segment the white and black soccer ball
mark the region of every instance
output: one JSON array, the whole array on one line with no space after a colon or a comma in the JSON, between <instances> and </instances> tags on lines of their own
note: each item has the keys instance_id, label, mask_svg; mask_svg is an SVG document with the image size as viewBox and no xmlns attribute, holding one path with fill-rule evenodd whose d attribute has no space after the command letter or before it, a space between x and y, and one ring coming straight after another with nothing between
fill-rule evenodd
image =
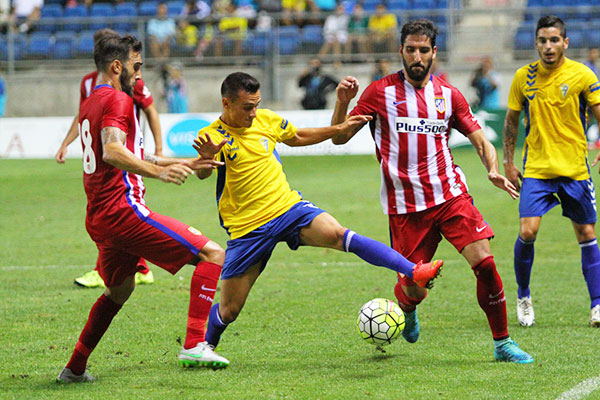
<instances>
[{"instance_id":1,"label":"white and black soccer ball","mask_svg":"<svg viewBox=\"0 0 600 400\"><path fill-rule=\"evenodd\" d=\"M384 346L390 344L397 339L404 328L405 322L404 314L397 304L390 300L381 298L375 298L363 305L358 316L357 324L359 332L362 338L369 343L379 346Z\"/></svg>"}]
</instances>

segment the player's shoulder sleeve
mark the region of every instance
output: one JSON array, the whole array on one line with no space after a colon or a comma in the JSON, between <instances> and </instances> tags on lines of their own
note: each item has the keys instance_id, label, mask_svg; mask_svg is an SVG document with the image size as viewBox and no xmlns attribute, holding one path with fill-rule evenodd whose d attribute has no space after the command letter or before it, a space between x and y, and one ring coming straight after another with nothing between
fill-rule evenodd
<instances>
[{"instance_id":1,"label":"player's shoulder sleeve","mask_svg":"<svg viewBox=\"0 0 600 400\"><path fill-rule=\"evenodd\" d=\"M377 106L379 101L378 88L380 84L384 79L373 82L364 90L359 99L356 106L350 111L349 115L374 115L377 111Z\"/></svg>"},{"instance_id":2,"label":"player's shoulder sleeve","mask_svg":"<svg viewBox=\"0 0 600 400\"><path fill-rule=\"evenodd\" d=\"M127 133L129 128L132 124L133 112L133 100L124 92L115 90L106 100L104 103L104 109L101 124L101 128L109 127L115 127Z\"/></svg>"},{"instance_id":3,"label":"player's shoulder sleeve","mask_svg":"<svg viewBox=\"0 0 600 400\"><path fill-rule=\"evenodd\" d=\"M594 72L587 66L583 64L579 64L583 81L583 92L586 99L589 105L593 105L600 104L600 82Z\"/></svg>"},{"instance_id":4,"label":"player's shoulder sleeve","mask_svg":"<svg viewBox=\"0 0 600 400\"><path fill-rule=\"evenodd\" d=\"M297 128L286 119L282 117L276 113L270 110L266 109L258 109L257 112L257 117L266 124L269 128L274 137L277 142L282 142L291 138L295 136L297 132Z\"/></svg>"},{"instance_id":5,"label":"player's shoulder sleeve","mask_svg":"<svg viewBox=\"0 0 600 400\"><path fill-rule=\"evenodd\" d=\"M508 108L516 111L520 111L523 109L523 105L525 98L525 94L523 91L523 87L527 81L528 70L532 72L528 75L534 78L531 79L535 79L535 75L537 75L537 71L538 65L535 63L520 68L516 71L510 88L508 102L507 104ZM530 82L534 82L534 80L530 80Z\"/></svg>"},{"instance_id":6,"label":"player's shoulder sleeve","mask_svg":"<svg viewBox=\"0 0 600 400\"><path fill-rule=\"evenodd\" d=\"M472 112L466 99L458 89L450 85L452 92L453 124L456 129L465 135L468 135L480 129L481 128Z\"/></svg>"},{"instance_id":7,"label":"player's shoulder sleeve","mask_svg":"<svg viewBox=\"0 0 600 400\"><path fill-rule=\"evenodd\" d=\"M151 105L154 101L152 95L150 91L147 87L142 79L138 79L134 87L134 91L133 100L136 105L142 109L145 109Z\"/></svg>"}]
</instances>

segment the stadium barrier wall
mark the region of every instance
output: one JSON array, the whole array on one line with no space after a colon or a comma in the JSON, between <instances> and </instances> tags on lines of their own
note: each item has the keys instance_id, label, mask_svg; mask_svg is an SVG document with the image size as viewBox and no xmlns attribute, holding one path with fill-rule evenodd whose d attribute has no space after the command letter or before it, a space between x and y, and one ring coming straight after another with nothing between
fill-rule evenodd
<instances>
[{"instance_id":1,"label":"stadium barrier wall","mask_svg":"<svg viewBox=\"0 0 600 400\"><path fill-rule=\"evenodd\" d=\"M42 117L40 118L0 118L0 158L53 158L71 124L73 117ZM196 155L191 145L199 130L219 118L220 113L206 113L202 114L160 114L163 137L163 151L165 156L180 157L191 157ZM335 146L329 141L306 147L291 147L281 144L276 147L280 155L324 155L347 154L374 154L374 144L367 125L351 141L341 146ZM313 111L284 111L279 113L297 127L308 127L329 126L332 110L315 110ZM474 113L486 135L497 147L501 145L501 139L505 110L496 110L492 111L480 110ZM155 147L151 132L143 118L141 125L145 135L145 151L153 152ZM467 138L453 130L449 142L451 148L470 144ZM79 139L68 148L68 158L82 158L82 151ZM523 135L519 135L521 145Z\"/></svg>"}]
</instances>

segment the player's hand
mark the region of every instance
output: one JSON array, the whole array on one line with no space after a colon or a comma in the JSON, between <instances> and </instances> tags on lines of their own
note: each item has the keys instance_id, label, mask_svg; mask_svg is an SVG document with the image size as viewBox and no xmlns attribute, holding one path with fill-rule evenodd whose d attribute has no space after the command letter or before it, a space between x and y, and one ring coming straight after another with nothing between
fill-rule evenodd
<instances>
[{"instance_id":1,"label":"player's hand","mask_svg":"<svg viewBox=\"0 0 600 400\"><path fill-rule=\"evenodd\" d=\"M593 163L592 161L592 166L596 166L596 165L600 160L600 152L598 152L598 153L594 159ZM599 167L599 171L600 173L600 169Z\"/></svg>"},{"instance_id":2,"label":"player's hand","mask_svg":"<svg viewBox=\"0 0 600 400\"><path fill-rule=\"evenodd\" d=\"M508 179L502 175L497 173L488 173L488 179L497 187L507 192L513 200L519 197L519 192L515 186Z\"/></svg>"},{"instance_id":3,"label":"player's hand","mask_svg":"<svg viewBox=\"0 0 600 400\"><path fill-rule=\"evenodd\" d=\"M61 146L58 150L55 156L56 161L61 164L64 164L65 162L67 152L67 148L66 147L61 145Z\"/></svg>"},{"instance_id":4,"label":"player's hand","mask_svg":"<svg viewBox=\"0 0 600 400\"><path fill-rule=\"evenodd\" d=\"M351 76L346 76L338 85L336 89L337 99L343 103L347 103L357 95L359 88L359 82L355 77Z\"/></svg>"},{"instance_id":5,"label":"player's hand","mask_svg":"<svg viewBox=\"0 0 600 400\"><path fill-rule=\"evenodd\" d=\"M174 183L180 185L184 183L187 178L189 174L193 174L193 170L188 166L183 163L179 163L175 164L172 164L162 168L159 173L158 178L162 181L168 183Z\"/></svg>"},{"instance_id":6,"label":"player's hand","mask_svg":"<svg viewBox=\"0 0 600 400\"><path fill-rule=\"evenodd\" d=\"M523 178L521 173L517 167L513 164L508 164L504 163L504 169L506 177L509 181L516 189L518 191L520 191L521 187L520 182Z\"/></svg>"},{"instance_id":7,"label":"player's hand","mask_svg":"<svg viewBox=\"0 0 600 400\"><path fill-rule=\"evenodd\" d=\"M213 159L202 159L199 158L191 160L186 160L183 164L187 166L192 169L192 171L212 170L220 166L224 165L224 163Z\"/></svg>"},{"instance_id":8,"label":"player's hand","mask_svg":"<svg viewBox=\"0 0 600 400\"><path fill-rule=\"evenodd\" d=\"M347 118L345 122L342 125L342 130L345 132L352 131L354 132L361 128L365 124L374 118L370 115L355 115Z\"/></svg>"},{"instance_id":9,"label":"player's hand","mask_svg":"<svg viewBox=\"0 0 600 400\"><path fill-rule=\"evenodd\" d=\"M198 152L199 156L203 159L213 159L216 154L218 154L222 147L227 143L227 139L223 139L219 144L215 144L211 139L209 135L206 133L204 139L201 134L194 141L193 148Z\"/></svg>"}]
</instances>

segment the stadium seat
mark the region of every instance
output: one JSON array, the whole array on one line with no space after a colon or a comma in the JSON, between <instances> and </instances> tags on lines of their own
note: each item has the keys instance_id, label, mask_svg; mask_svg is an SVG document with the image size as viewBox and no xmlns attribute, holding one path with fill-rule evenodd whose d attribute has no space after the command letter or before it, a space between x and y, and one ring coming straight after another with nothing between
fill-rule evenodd
<instances>
[{"instance_id":1,"label":"stadium seat","mask_svg":"<svg viewBox=\"0 0 600 400\"><path fill-rule=\"evenodd\" d=\"M514 42L515 50L531 50L534 45L534 35L533 31L529 29L525 30L519 28L515 36Z\"/></svg>"},{"instance_id":2,"label":"stadium seat","mask_svg":"<svg viewBox=\"0 0 600 400\"><path fill-rule=\"evenodd\" d=\"M172 0L167 2L166 2L168 10L168 15L172 17L174 17L179 16L182 12L182 11L185 6L185 2L183 1L176 0Z\"/></svg>"},{"instance_id":3,"label":"stadium seat","mask_svg":"<svg viewBox=\"0 0 600 400\"><path fill-rule=\"evenodd\" d=\"M569 40L569 47L572 48L582 48L587 47L586 33L584 33L584 31L577 29L569 29L571 30L567 31Z\"/></svg>"},{"instance_id":4,"label":"stadium seat","mask_svg":"<svg viewBox=\"0 0 600 400\"><path fill-rule=\"evenodd\" d=\"M405 10L410 8L409 0L391 0L386 4L388 5L388 9L391 11Z\"/></svg>"},{"instance_id":5,"label":"stadium seat","mask_svg":"<svg viewBox=\"0 0 600 400\"><path fill-rule=\"evenodd\" d=\"M82 31L79 35L75 48L77 54L84 56L89 56L93 53L94 47L94 37L95 31Z\"/></svg>"},{"instance_id":6,"label":"stadium seat","mask_svg":"<svg viewBox=\"0 0 600 400\"><path fill-rule=\"evenodd\" d=\"M323 35L322 31L323 29L321 25L307 25L302 28L300 39L304 52L311 52L315 53L319 51L320 48L323 44Z\"/></svg>"},{"instance_id":7,"label":"stadium seat","mask_svg":"<svg viewBox=\"0 0 600 400\"><path fill-rule=\"evenodd\" d=\"M447 9L449 7L449 3L448 0L438 0L437 3L437 8L440 9Z\"/></svg>"},{"instance_id":8,"label":"stadium seat","mask_svg":"<svg viewBox=\"0 0 600 400\"><path fill-rule=\"evenodd\" d=\"M52 33L56 31L56 23L55 19L63 17L63 7L59 4L47 4L42 7L41 13L41 17L39 23L39 31L48 32Z\"/></svg>"},{"instance_id":9,"label":"stadium seat","mask_svg":"<svg viewBox=\"0 0 600 400\"><path fill-rule=\"evenodd\" d=\"M138 15L143 16L155 16L157 11L158 3L159 2L153 1L144 1L139 4L138 11Z\"/></svg>"},{"instance_id":10,"label":"stadium seat","mask_svg":"<svg viewBox=\"0 0 600 400\"><path fill-rule=\"evenodd\" d=\"M73 33L71 32L62 31L55 34L55 41L52 53L52 57L59 59L69 59L73 57L73 51L75 43L75 39Z\"/></svg>"},{"instance_id":11,"label":"stadium seat","mask_svg":"<svg viewBox=\"0 0 600 400\"><path fill-rule=\"evenodd\" d=\"M299 40L300 32L298 26L281 26L277 32L279 39L279 44L278 48L280 54L285 55L290 55L295 53L297 49L300 42Z\"/></svg>"},{"instance_id":12,"label":"stadium seat","mask_svg":"<svg viewBox=\"0 0 600 400\"><path fill-rule=\"evenodd\" d=\"M80 32L85 26L83 21L88 15L87 8L83 5L78 5L74 7L69 7L65 8L63 17L73 19L74 21L65 24L62 29L68 31L76 32Z\"/></svg>"},{"instance_id":13,"label":"stadium seat","mask_svg":"<svg viewBox=\"0 0 600 400\"><path fill-rule=\"evenodd\" d=\"M115 6L115 16L118 18L129 18L131 19L137 16L137 8L135 3L129 2L120 3ZM115 22L114 27L115 30L118 31L126 32L130 31L134 28L134 24L131 22L127 22L124 20L119 22Z\"/></svg>"},{"instance_id":14,"label":"stadium seat","mask_svg":"<svg viewBox=\"0 0 600 400\"><path fill-rule=\"evenodd\" d=\"M243 44L244 52L249 55L265 55L269 54L270 46L272 42L272 36L270 32L262 32L252 31L246 38Z\"/></svg>"},{"instance_id":15,"label":"stadium seat","mask_svg":"<svg viewBox=\"0 0 600 400\"><path fill-rule=\"evenodd\" d=\"M50 33L46 32L33 32L29 36L25 51L25 56L32 58L48 58L50 55L54 44L54 40Z\"/></svg>"},{"instance_id":16,"label":"stadium seat","mask_svg":"<svg viewBox=\"0 0 600 400\"><path fill-rule=\"evenodd\" d=\"M115 10L112 4L106 3L93 3L90 8L89 13L89 17L93 18L95 21L90 23L88 29L91 30L95 30L112 27L108 22L107 22L115 16Z\"/></svg>"},{"instance_id":17,"label":"stadium seat","mask_svg":"<svg viewBox=\"0 0 600 400\"><path fill-rule=\"evenodd\" d=\"M596 28L589 29L586 33L589 48L590 47L600 47L600 20L599 23L594 27Z\"/></svg>"},{"instance_id":18,"label":"stadium seat","mask_svg":"<svg viewBox=\"0 0 600 400\"><path fill-rule=\"evenodd\" d=\"M377 5L381 3L383 1L379 0L365 0L363 4L364 11L367 12L371 12L375 11Z\"/></svg>"},{"instance_id":19,"label":"stadium seat","mask_svg":"<svg viewBox=\"0 0 600 400\"><path fill-rule=\"evenodd\" d=\"M436 1L434 0L414 0L410 3L409 3L411 8L416 9L432 9L436 8Z\"/></svg>"}]
</instances>

